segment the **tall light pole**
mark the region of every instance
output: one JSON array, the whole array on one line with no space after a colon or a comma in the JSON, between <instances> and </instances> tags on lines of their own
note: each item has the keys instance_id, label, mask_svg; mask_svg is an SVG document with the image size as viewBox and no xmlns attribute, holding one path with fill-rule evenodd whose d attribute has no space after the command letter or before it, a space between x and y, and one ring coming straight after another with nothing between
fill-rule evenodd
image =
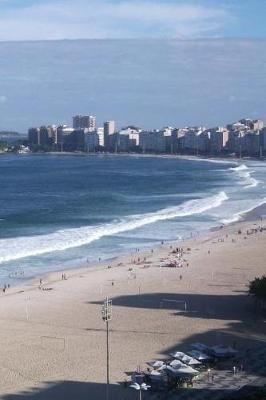
<instances>
[{"instance_id":1,"label":"tall light pole","mask_svg":"<svg viewBox=\"0 0 266 400\"><path fill-rule=\"evenodd\" d=\"M112 300L110 300L107 298L106 298L102 306L102 318L105 323L106 321L106 340L107 360L107 371L106 369L107 377L106 396L106 400L109 400L109 385L110 381L109 376L109 321L111 320L112 312Z\"/></svg>"}]
</instances>

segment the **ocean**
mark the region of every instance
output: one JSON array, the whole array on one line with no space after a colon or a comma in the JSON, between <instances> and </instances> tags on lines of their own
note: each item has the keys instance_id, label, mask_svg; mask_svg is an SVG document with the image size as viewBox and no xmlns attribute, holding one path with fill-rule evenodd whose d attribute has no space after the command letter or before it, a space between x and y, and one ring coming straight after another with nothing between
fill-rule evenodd
<instances>
[{"instance_id":1,"label":"ocean","mask_svg":"<svg viewBox=\"0 0 266 400\"><path fill-rule=\"evenodd\" d=\"M252 209L266 201L265 191L266 183L266 163L252 160L231 161L149 156L103 155L39 155L1 155L0 160L0 284L15 284L46 272L83 265L89 265L98 260L108 259L127 253L157 245L162 241L186 238L219 225L237 221L243 212Z\"/></svg>"}]
</instances>

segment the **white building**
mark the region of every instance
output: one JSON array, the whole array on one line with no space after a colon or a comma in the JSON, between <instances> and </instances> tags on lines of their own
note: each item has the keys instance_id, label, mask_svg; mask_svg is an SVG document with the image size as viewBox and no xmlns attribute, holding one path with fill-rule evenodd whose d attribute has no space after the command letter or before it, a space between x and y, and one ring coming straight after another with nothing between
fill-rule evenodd
<instances>
[{"instance_id":1,"label":"white building","mask_svg":"<svg viewBox=\"0 0 266 400\"><path fill-rule=\"evenodd\" d=\"M102 127L98 127L96 131L98 135L99 139L99 146L102 146L103 148L104 144L104 128Z\"/></svg>"}]
</instances>

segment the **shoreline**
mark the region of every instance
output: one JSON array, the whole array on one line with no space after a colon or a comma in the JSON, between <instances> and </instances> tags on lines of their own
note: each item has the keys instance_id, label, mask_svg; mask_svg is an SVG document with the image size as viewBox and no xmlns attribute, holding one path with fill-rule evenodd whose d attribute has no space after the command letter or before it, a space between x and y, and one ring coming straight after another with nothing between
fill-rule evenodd
<instances>
[{"instance_id":1,"label":"shoreline","mask_svg":"<svg viewBox=\"0 0 266 400\"><path fill-rule=\"evenodd\" d=\"M0 155L13 155L17 156L46 155L79 156L121 156L144 157L152 157L173 158L177 158L193 160L212 161L223 162L227 163L234 162L238 163L242 161L254 161L265 162L266 158L265 156L261 157L260 156L256 157L249 156L239 157L235 155L220 155L203 154L195 155L197 154L167 153L156 153L120 152L116 153L114 152L90 152L74 151L70 152L66 151L51 151L49 152L30 152L26 153L4 152L0 152Z\"/></svg>"},{"instance_id":2,"label":"shoreline","mask_svg":"<svg viewBox=\"0 0 266 400\"><path fill-rule=\"evenodd\" d=\"M265 162L266 157L242 157L240 158L236 156L222 156L200 155L186 154L150 153L127 153L119 152L121 153L103 152L63 152L56 151L52 152L41 152L19 153L10 153L4 152L0 153L0 155L6 155L23 156L21 157L30 156L69 156L86 157L90 156L94 157L101 156L128 157L159 158L183 159L186 160L195 161L223 163L227 163L238 164L242 162L249 161Z\"/></svg>"},{"instance_id":3,"label":"shoreline","mask_svg":"<svg viewBox=\"0 0 266 400\"><path fill-rule=\"evenodd\" d=\"M70 277L74 277L80 274L85 274L99 270L100 271L115 267L127 261L136 257L143 258L155 253L160 253L162 249L165 249L176 244L178 247L189 246L196 241L209 241L219 233L223 234L224 230L229 230L230 232L234 229L238 230L245 226L251 222L257 221L258 223L266 217L266 199L264 203L253 209L239 214L239 219L226 224L217 225L203 231L199 231L198 235L182 239L165 240L160 244L148 247L136 253L132 252L126 252L121 255L117 255L107 259L97 262L96 260L85 264L81 263L78 265L67 268L61 268L41 274L41 273L27 279L22 283L15 284L5 295L10 295L30 290L34 290L41 280L47 285L49 285L60 281L63 273Z\"/></svg>"}]
</instances>

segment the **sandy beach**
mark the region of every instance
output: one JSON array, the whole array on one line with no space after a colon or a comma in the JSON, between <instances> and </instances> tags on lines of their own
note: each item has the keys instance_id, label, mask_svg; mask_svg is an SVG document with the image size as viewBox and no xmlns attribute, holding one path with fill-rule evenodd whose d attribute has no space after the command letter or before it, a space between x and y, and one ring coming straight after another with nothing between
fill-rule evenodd
<instances>
[{"instance_id":1,"label":"sandy beach","mask_svg":"<svg viewBox=\"0 0 266 400\"><path fill-rule=\"evenodd\" d=\"M11 288L0 295L0 316L1 320L0 341L1 354L0 373L0 399L100 399L105 397L106 365L106 340L105 325L101 317L101 306L107 296L113 301L110 329L110 353L111 399L137 398L134 390L127 390L116 384L130 378L127 373L138 369L147 369L147 361L166 358L174 350L188 350L192 342L203 342L209 344L237 344L238 349L255 347L266 342L266 323L255 314L253 300L247 296L247 285L250 280L265 273L266 243L266 231L258 231L259 226L266 226L266 220L257 219L258 212L244 221L221 228L184 242L166 243L155 249L118 258L108 264L104 263L65 272L67 279L62 279L62 272L55 272L43 277L41 287L39 278L20 287ZM166 265L178 259L172 252L176 247L184 249L182 268L172 268ZM257 233L245 234L250 229L257 229Z\"/></svg>"}]
</instances>

